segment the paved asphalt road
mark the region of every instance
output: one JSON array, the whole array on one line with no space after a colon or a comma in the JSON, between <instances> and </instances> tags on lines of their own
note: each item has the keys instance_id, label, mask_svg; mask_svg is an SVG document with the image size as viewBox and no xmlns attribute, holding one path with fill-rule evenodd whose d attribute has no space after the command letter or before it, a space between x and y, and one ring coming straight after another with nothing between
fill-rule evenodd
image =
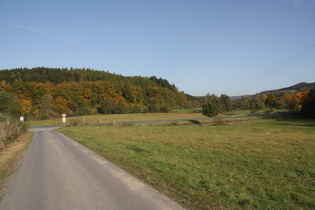
<instances>
[{"instance_id":1,"label":"paved asphalt road","mask_svg":"<svg viewBox=\"0 0 315 210\"><path fill-rule=\"evenodd\" d=\"M111 210L120 209L134 209L138 210L145 209L151 210L156 209L182 209L179 205L133 177L101 157L67 137L56 131L47 128L37 130L30 146L26 153L21 165L14 177L0 205L0 210L42 210L51 209L80 210L107 209Z\"/></svg>"}]
</instances>

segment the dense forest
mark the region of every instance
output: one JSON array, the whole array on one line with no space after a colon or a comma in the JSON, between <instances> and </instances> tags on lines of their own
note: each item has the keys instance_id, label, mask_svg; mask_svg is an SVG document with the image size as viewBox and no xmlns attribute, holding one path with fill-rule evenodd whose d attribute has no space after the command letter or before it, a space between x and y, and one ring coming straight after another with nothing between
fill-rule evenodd
<instances>
[{"instance_id":1,"label":"dense forest","mask_svg":"<svg viewBox=\"0 0 315 210\"><path fill-rule=\"evenodd\" d=\"M44 119L58 116L62 113L66 113L71 116L99 113L103 114L124 113L149 112L169 112L174 108L184 108L192 105L195 98L179 91L175 86L170 84L167 80L153 76L151 77L139 77L141 76L128 77L107 72L88 69L69 69L65 68L61 69L40 67L30 69L24 68L0 71L0 98L3 103L1 106L10 107L12 113L21 114L34 119ZM8 103L13 105L8 106Z\"/></svg>"},{"instance_id":2,"label":"dense forest","mask_svg":"<svg viewBox=\"0 0 315 210\"><path fill-rule=\"evenodd\" d=\"M132 76L124 76L102 71L87 69L48 68L42 67L29 69L25 68L0 70L0 112L7 113L17 116L22 115L30 119L45 119L59 117L61 113L66 113L70 116L75 116L100 113L101 114L114 114L131 113L154 112L170 112L174 109L185 108L200 108L206 103L214 103L220 113L226 112L237 109L250 110L252 114L263 109L269 109L266 111L272 111L272 109L288 109L291 111L297 111L302 110L304 101L310 104L309 96L313 96L310 92L311 87L305 87L305 83L298 84L295 90L291 88L287 89L265 92L232 100L229 96L222 94L220 97L213 94L208 94L202 97L194 97L178 90L174 84L170 84L166 79L158 78L154 76L150 77Z\"/></svg>"}]
</instances>

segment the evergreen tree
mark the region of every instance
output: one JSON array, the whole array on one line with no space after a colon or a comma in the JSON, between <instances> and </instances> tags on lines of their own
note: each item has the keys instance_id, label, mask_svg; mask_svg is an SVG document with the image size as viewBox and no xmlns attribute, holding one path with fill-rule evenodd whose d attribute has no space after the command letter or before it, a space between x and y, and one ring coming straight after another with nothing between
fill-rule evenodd
<instances>
[{"instance_id":1,"label":"evergreen tree","mask_svg":"<svg viewBox=\"0 0 315 210\"><path fill-rule=\"evenodd\" d=\"M218 107L215 103L211 102L209 102L205 103L202 107L202 114L209 117L213 117L217 116L219 112L219 108Z\"/></svg>"}]
</instances>

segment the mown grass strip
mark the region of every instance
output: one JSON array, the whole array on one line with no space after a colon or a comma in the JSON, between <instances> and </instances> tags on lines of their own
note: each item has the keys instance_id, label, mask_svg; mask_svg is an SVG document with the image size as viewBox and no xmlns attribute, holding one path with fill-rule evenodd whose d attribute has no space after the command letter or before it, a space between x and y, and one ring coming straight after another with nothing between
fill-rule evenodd
<instances>
[{"instance_id":1,"label":"mown grass strip","mask_svg":"<svg viewBox=\"0 0 315 210\"><path fill-rule=\"evenodd\" d=\"M188 208L195 209L243 208L274 209L315 209L315 194L314 190L315 182L315 121L302 119L296 120L290 120L276 120L219 126L117 126L69 127L60 129L61 132L71 137L151 185Z\"/></svg>"}]
</instances>

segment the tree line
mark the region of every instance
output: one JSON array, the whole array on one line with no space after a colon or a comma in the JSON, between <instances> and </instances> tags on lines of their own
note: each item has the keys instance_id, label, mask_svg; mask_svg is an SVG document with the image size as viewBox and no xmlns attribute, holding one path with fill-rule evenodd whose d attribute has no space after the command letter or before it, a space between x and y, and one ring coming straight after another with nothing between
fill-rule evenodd
<instances>
[{"instance_id":1,"label":"tree line","mask_svg":"<svg viewBox=\"0 0 315 210\"><path fill-rule=\"evenodd\" d=\"M310 91L277 91L249 96L234 100L225 94L219 96L208 94L202 97L194 97L178 90L174 84L170 84L166 79L158 78L154 76L148 77L144 77L138 76L128 77L107 72L89 69L55 68L38 67L33 69L24 68L0 70L0 112L16 115L23 115L32 119L46 119L54 117L59 117L61 113L66 113L70 116L75 116L99 113L104 114L115 114L149 112L170 112L175 108L194 108L215 109L214 112L211 111L207 113L222 113L237 109L248 110L253 114L260 110L266 109L271 112L274 109L288 109L291 111L301 111L306 115L313 115L309 113L314 112L314 88Z\"/></svg>"},{"instance_id":2,"label":"tree line","mask_svg":"<svg viewBox=\"0 0 315 210\"><path fill-rule=\"evenodd\" d=\"M110 81L117 86L121 85L120 82L128 83L139 86L154 86L158 85L172 90L174 91L178 91L174 84L172 86L167 80L153 76L149 77L133 76L124 76L113 73L106 71L99 71L87 68L78 69L74 68L57 68L37 67L32 69L27 68L5 69L0 71L0 81L5 81L10 84L12 84L16 81L31 82L43 83L48 82L55 84L58 84L66 82L75 82L79 83L85 81Z\"/></svg>"},{"instance_id":3,"label":"tree line","mask_svg":"<svg viewBox=\"0 0 315 210\"><path fill-rule=\"evenodd\" d=\"M297 91L277 91L272 93L266 94L260 94L252 96L244 97L241 98L234 101L234 108L236 108L246 110L250 110L253 114L260 110L265 109L267 109L267 111L271 111L274 109L287 109L292 112L297 111L301 111L305 100L309 95L310 91L305 91L301 92Z\"/></svg>"},{"instance_id":4,"label":"tree line","mask_svg":"<svg viewBox=\"0 0 315 210\"><path fill-rule=\"evenodd\" d=\"M304 116L311 117L315 118L315 86L309 91L277 91L272 93L266 94L260 94L239 98L241 99L231 100L227 95L223 94L219 97L215 95L211 95L207 94L203 99L202 108L202 113L207 116L212 117L216 116L219 113L228 112L228 111L240 109L241 110L250 110L251 113L254 114L260 110L265 110L265 112L271 112L275 109L287 109L292 112L296 112L300 111Z\"/></svg>"},{"instance_id":5,"label":"tree line","mask_svg":"<svg viewBox=\"0 0 315 210\"><path fill-rule=\"evenodd\" d=\"M178 91L175 85L170 84L167 80L153 76L151 77L127 77L106 72L87 69L53 69L41 67L30 69L26 68L0 71L0 100L4 102L0 110L18 115L25 115L33 119L45 119L58 116L62 113L66 113L71 116L83 115L99 113L104 114L114 114L148 112L169 112L174 108L184 108L190 105L186 93Z\"/></svg>"}]
</instances>

